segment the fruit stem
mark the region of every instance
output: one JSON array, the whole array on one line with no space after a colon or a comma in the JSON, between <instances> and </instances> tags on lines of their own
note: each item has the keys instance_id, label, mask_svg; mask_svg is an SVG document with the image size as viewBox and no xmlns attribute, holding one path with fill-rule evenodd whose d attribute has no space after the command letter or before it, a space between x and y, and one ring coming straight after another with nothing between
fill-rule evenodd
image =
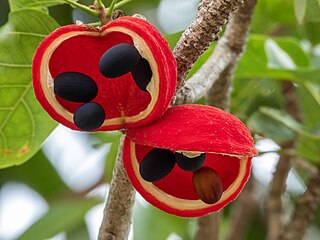
<instances>
[{"instance_id":1,"label":"fruit stem","mask_svg":"<svg viewBox=\"0 0 320 240\"><path fill-rule=\"evenodd\" d=\"M112 0L112 1L107 11L107 16L110 17L112 16L113 11L115 8L115 6L117 2L117 0Z\"/></svg>"},{"instance_id":2,"label":"fruit stem","mask_svg":"<svg viewBox=\"0 0 320 240\"><path fill-rule=\"evenodd\" d=\"M102 0L98 0L96 1L97 5L98 10L99 9L103 9L104 8L104 4L103 4Z\"/></svg>"},{"instance_id":3,"label":"fruit stem","mask_svg":"<svg viewBox=\"0 0 320 240\"><path fill-rule=\"evenodd\" d=\"M94 23L90 23L86 24L94 27L101 27L101 22L92 22Z\"/></svg>"},{"instance_id":4,"label":"fruit stem","mask_svg":"<svg viewBox=\"0 0 320 240\"><path fill-rule=\"evenodd\" d=\"M119 2L115 4L114 10L115 9L125 5L126 4L132 1L133 0L123 0ZM106 9L109 11L109 8Z\"/></svg>"},{"instance_id":5,"label":"fruit stem","mask_svg":"<svg viewBox=\"0 0 320 240\"><path fill-rule=\"evenodd\" d=\"M82 10L95 17L98 17L98 13L95 11L91 9L91 8L77 2L70 0L63 0L63 1L71 6L76 7L74 8L78 8Z\"/></svg>"},{"instance_id":6,"label":"fruit stem","mask_svg":"<svg viewBox=\"0 0 320 240\"><path fill-rule=\"evenodd\" d=\"M103 3L102 4L102 0L95 0L93 5L90 7L95 10L97 14L99 19L100 19L101 25L104 25L108 23L111 19L107 16L106 9Z\"/></svg>"}]
</instances>

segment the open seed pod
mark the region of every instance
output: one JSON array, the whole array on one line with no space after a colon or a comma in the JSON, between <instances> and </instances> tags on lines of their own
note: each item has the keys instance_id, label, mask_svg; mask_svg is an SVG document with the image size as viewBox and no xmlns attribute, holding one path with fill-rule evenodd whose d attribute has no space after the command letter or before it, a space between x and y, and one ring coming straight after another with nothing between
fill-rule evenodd
<instances>
[{"instance_id":1,"label":"open seed pod","mask_svg":"<svg viewBox=\"0 0 320 240\"><path fill-rule=\"evenodd\" d=\"M128 129L124 145L123 162L129 178L136 189L148 202L162 210L175 215L187 217L195 217L204 215L210 212L217 211L236 198L243 188L250 175L252 157L257 155L252 137L246 127L239 119L228 113L214 107L192 104L170 107L162 118L151 124L138 129Z\"/></svg>"},{"instance_id":2,"label":"open seed pod","mask_svg":"<svg viewBox=\"0 0 320 240\"><path fill-rule=\"evenodd\" d=\"M33 81L34 89L37 99L53 119L72 129L88 131L95 131L112 130L142 126L159 118L167 108L172 99L176 85L176 65L175 60L167 43L154 26L141 19L130 17L121 17L100 28L96 28L85 25L72 25L61 27L46 37L36 51L33 62Z\"/></svg>"}]
</instances>

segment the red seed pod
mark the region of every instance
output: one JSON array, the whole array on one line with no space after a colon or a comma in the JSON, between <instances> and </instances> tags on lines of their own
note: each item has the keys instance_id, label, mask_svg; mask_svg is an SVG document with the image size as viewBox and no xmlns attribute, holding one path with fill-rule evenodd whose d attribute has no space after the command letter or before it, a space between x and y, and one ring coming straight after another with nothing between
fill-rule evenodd
<instances>
[{"instance_id":1,"label":"red seed pod","mask_svg":"<svg viewBox=\"0 0 320 240\"><path fill-rule=\"evenodd\" d=\"M213 107L200 105L188 104L169 108L162 118L151 124L138 129L128 129L124 145L123 162L129 178L133 185L142 196L153 205L169 213L186 217L195 217L219 210L237 197L243 188L250 175L252 157L257 155L252 137L246 127L239 119L228 113ZM176 164L169 174L157 181L152 182L146 181L140 176L139 165L148 153L154 148L169 149L174 153L178 152L196 160L205 153L205 160L201 169L194 172L185 171ZM167 159L157 156L157 160L167 161ZM216 192L206 194L206 189ZM208 178L208 182L204 182Z\"/></svg>"},{"instance_id":2,"label":"red seed pod","mask_svg":"<svg viewBox=\"0 0 320 240\"><path fill-rule=\"evenodd\" d=\"M133 128L145 125L159 118L167 108L171 101L176 87L176 65L175 60L167 43L154 26L141 19L130 17L121 17L100 28L96 28L85 25L72 25L61 27L46 37L36 51L33 62L33 83L36 96L41 105L53 119L72 129L78 130L93 131L115 130L125 128ZM95 122L92 116L104 117L104 121ZM89 109L89 114L85 111L76 111L81 105L83 109ZM82 125L75 124L74 118L81 120Z\"/></svg>"}]
</instances>

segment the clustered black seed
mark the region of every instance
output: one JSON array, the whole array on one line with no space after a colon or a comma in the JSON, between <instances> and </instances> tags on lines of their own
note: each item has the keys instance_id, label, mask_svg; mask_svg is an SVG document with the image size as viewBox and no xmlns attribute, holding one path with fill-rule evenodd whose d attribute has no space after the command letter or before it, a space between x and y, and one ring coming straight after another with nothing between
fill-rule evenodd
<instances>
[{"instance_id":1,"label":"clustered black seed","mask_svg":"<svg viewBox=\"0 0 320 240\"><path fill-rule=\"evenodd\" d=\"M152 72L149 63L146 59L142 58L139 52L134 45L126 43L122 43L114 46L109 49L105 52L101 58L99 63L100 71L105 77L110 78L116 78L121 76L129 72L131 72L133 78L138 87L142 90L147 92L146 88L151 80L152 76Z\"/></svg>"},{"instance_id":2,"label":"clustered black seed","mask_svg":"<svg viewBox=\"0 0 320 240\"><path fill-rule=\"evenodd\" d=\"M152 182L160 180L166 176L171 172L177 162L179 167L186 171L196 171L202 167L205 161L206 154L204 152L199 156L192 158L190 158L178 152L174 153L167 149L155 148L148 152L145 156L140 163L139 169L141 177L148 182Z\"/></svg>"},{"instance_id":3,"label":"clustered black seed","mask_svg":"<svg viewBox=\"0 0 320 240\"><path fill-rule=\"evenodd\" d=\"M150 81L152 77L152 72L149 63L146 59L142 58L138 64L138 65L134 67L131 71L132 76L135 82L140 89L144 91L147 91L146 88Z\"/></svg>"},{"instance_id":4,"label":"clustered black seed","mask_svg":"<svg viewBox=\"0 0 320 240\"><path fill-rule=\"evenodd\" d=\"M56 76L54 80L54 93L61 98L69 101L78 102L88 102L94 99L98 92L98 88L95 82L88 76L82 73L76 72L65 72Z\"/></svg>"},{"instance_id":5,"label":"clustered black seed","mask_svg":"<svg viewBox=\"0 0 320 240\"><path fill-rule=\"evenodd\" d=\"M105 119L105 112L103 108L97 103L93 102L88 102L90 103L85 103L79 107L77 109L74 113L74 117L73 115L75 125L82 130L87 131L91 131L96 129L100 127L103 123Z\"/></svg>"},{"instance_id":6,"label":"clustered black seed","mask_svg":"<svg viewBox=\"0 0 320 240\"><path fill-rule=\"evenodd\" d=\"M54 93L58 96L65 100L84 103L75 110L74 114L73 119L76 126L80 129L84 131L92 131L98 128L103 124L105 117L105 112L103 108L97 103L91 101L97 96L98 92L98 88L94 80L88 76L82 73L76 72L65 72L56 76L54 80Z\"/></svg>"},{"instance_id":7,"label":"clustered black seed","mask_svg":"<svg viewBox=\"0 0 320 240\"><path fill-rule=\"evenodd\" d=\"M54 94L67 101L85 103L78 107L74 113L74 124L80 129L86 131L92 131L98 128L103 124L106 115L104 110L100 104L91 101L98 95L98 87L94 80L85 74L78 72L63 72L56 76L54 80ZM101 72L105 77L112 78L119 77L131 71L133 78L137 85L141 90L146 91L147 86L151 80L152 76L152 72L148 61L142 57L134 45L126 43L113 46L104 53L100 60L99 67Z\"/></svg>"},{"instance_id":8,"label":"clustered black seed","mask_svg":"<svg viewBox=\"0 0 320 240\"><path fill-rule=\"evenodd\" d=\"M196 157L190 158L182 154L183 153L176 152L175 155L176 161L179 167L184 170L193 172L199 170L203 165L205 161L206 155L207 154L203 153L200 155Z\"/></svg>"},{"instance_id":9,"label":"clustered black seed","mask_svg":"<svg viewBox=\"0 0 320 240\"><path fill-rule=\"evenodd\" d=\"M203 166L207 155L203 153L198 156L194 157L188 157L178 152L174 153L168 149L154 148L150 151L149 151L141 161L139 165L139 171L142 178L146 181L151 182L155 182L160 180L167 176L173 169L176 163L182 169L186 171L193 172L192 180L195 191L201 200L205 203L209 204L213 204L220 200L223 193L223 185L221 181L220 177L216 171L209 167Z\"/></svg>"},{"instance_id":10,"label":"clustered black seed","mask_svg":"<svg viewBox=\"0 0 320 240\"><path fill-rule=\"evenodd\" d=\"M169 174L174 167L175 165L175 157L173 152L169 150L165 149L155 148L146 154L146 155L140 163L139 170L141 175L143 179L149 182L152 182L160 180Z\"/></svg>"}]
</instances>

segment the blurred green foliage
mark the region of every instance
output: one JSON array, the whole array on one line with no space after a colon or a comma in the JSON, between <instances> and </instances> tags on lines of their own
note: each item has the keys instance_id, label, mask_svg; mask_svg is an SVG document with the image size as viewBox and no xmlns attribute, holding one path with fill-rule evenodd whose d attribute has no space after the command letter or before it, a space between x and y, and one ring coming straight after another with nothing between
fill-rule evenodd
<instances>
[{"instance_id":1,"label":"blurred green foliage","mask_svg":"<svg viewBox=\"0 0 320 240\"><path fill-rule=\"evenodd\" d=\"M40 149L41 145L56 125L40 108L33 95L31 88L31 67L32 57L36 47L44 37L60 25L72 24L76 18L86 22L99 21L81 10L72 8L61 0L1 0L0 5L0 69L0 148L0 168L28 162L20 166L0 169L0 187L9 182L20 182L28 185L40 194L50 205L49 211L26 231L19 239L42 239L51 237L58 233L66 231L68 239L87 239L88 233L84 221L84 216L87 211L102 201L101 199L80 197L64 183L60 176ZM320 4L318 0L259 0L254 15L251 32L246 50L237 69L233 89L231 111L248 124L250 130L259 135L273 139L278 144L297 138L298 143L294 151L296 155L302 157L316 165L320 164L320 55L319 51L320 35ZM134 240L165 239L173 232L184 239L193 239L195 228L195 220L183 219L172 216L150 206L146 207L137 202L133 222ZM110 182L120 136L120 133L98 133L90 135L96 145L111 144L110 150L106 157L105 172L106 182ZM280 85L283 80L291 81L295 84L303 122L297 122L286 112ZM146 13L151 9L156 9L161 0L134 0L121 8L127 14ZM248 227L246 239L263 239L265 235L265 217L259 211ZM196 62L189 75L190 76L200 68L214 50L214 43L205 54ZM233 203L225 209L221 223L223 232L227 232ZM177 33L166 36L172 49L182 33ZM28 152L20 157L15 157L27 143L33 143L28 145ZM148 14L152 24L162 20ZM80 0L79 2L88 5L93 2L89 0ZM316 218L316 224L320 226L319 211ZM13 80L15 85L23 85L22 89L11 85Z\"/></svg>"}]
</instances>

